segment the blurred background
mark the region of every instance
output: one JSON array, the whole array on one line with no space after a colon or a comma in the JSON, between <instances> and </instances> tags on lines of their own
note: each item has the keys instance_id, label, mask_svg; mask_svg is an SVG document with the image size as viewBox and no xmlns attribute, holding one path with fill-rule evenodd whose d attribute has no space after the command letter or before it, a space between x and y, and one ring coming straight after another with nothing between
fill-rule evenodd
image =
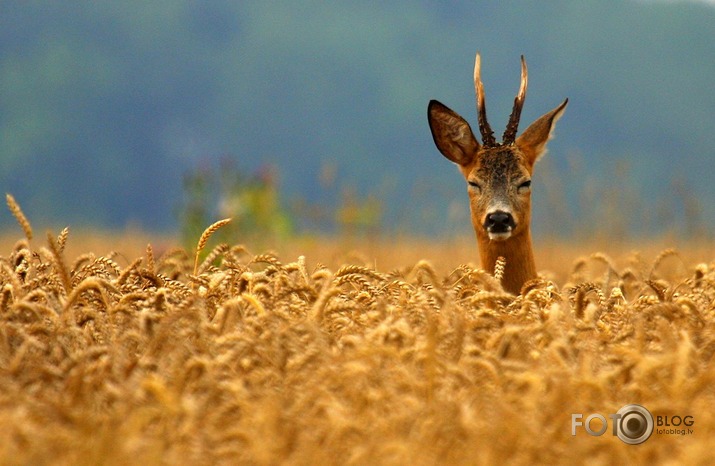
<instances>
[{"instance_id":1,"label":"blurred background","mask_svg":"<svg viewBox=\"0 0 715 466\"><path fill-rule=\"evenodd\" d=\"M357 2L188 1L62 2L0 1L0 187L13 194L35 227L60 225L182 234L195 239L204 227L221 217L234 216L234 232L276 236L321 233L429 235L472 234L463 178L433 145L425 114L429 99L439 99L477 127L472 72L475 51L480 51L490 122L498 135L504 129L519 82L519 56L524 53L529 67L529 91L522 117L521 129L568 97L570 104L535 174L533 227L537 237L575 238L596 234L620 238L668 234L703 238L713 234L715 221L715 1L653 1L449 2L421 1ZM18 228L7 210L0 218L0 229Z\"/></svg>"}]
</instances>

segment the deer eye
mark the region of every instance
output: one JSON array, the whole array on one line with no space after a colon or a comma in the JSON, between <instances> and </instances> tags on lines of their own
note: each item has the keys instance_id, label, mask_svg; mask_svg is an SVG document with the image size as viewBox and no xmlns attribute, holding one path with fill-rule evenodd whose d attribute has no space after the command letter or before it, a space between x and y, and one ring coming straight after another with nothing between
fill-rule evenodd
<instances>
[{"instance_id":1,"label":"deer eye","mask_svg":"<svg viewBox=\"0 0 715 466\"><path fill-rule=\"evenodd\" d=\"M527 180L523 182L517 187L517 193L521 194L525 194L529 192L531 184L531 180Z\"/></svg>"},{"instance_id":2,"label":"deer eye","mask_svg":"<svg viewBox=\"0 0 715 466\"><path fill-rule=\"evenodd\" d=\"M477 182L472 180L468 180L468 184L470 187L475 189L477 193L481 193L482 189L480 184Z\"/></svg>"}]
</instances>

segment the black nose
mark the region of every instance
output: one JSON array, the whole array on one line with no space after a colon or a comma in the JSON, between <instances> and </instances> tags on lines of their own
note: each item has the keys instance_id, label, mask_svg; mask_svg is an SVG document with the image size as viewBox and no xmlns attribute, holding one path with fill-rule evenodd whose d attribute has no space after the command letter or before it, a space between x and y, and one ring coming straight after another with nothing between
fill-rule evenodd
<instances>
[{"instance_id":1,"label":"black nose","mask_svg":"<svg viewBox=\"0 0 715 466\"><path fill-rule=\"evenodd\" d=\"M494 233L503 233L511 231L515 226L515 222L513 216L509 213L502 211L497 211L487 215L484 226L487 231Z\"/></svg>"}]
</instances>

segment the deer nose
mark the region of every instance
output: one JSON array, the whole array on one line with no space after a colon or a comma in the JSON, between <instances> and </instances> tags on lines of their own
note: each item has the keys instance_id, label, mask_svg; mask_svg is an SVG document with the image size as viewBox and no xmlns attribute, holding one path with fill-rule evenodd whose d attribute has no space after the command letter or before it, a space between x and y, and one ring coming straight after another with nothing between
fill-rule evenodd
<instances>
[{"instance_id":1,"label":"deer nose","mask_svg":"<svg viewBox=\"0 0 715 466\"><path fill-rule=\"evenodd\" d=\"M495 212L488 214L485 221L484 226L487 231L491 233L503 233L510 232L516 225L513 217L510 213L502 211L495 211Z\"/></svg>"}]
</instances>

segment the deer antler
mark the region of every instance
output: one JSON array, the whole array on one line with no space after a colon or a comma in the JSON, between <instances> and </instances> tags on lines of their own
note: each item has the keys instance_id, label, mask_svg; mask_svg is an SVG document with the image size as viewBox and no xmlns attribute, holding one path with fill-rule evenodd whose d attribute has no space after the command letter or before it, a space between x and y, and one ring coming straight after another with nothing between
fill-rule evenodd
<instances>
[{"instance_id":1,"label":"deer antler","mask_svg":"<svg viewBox=\"0 0 715 466\"><path fill-rule=\"evenodd\" d=\"M479 128L482 137L483 143L485 147L492 147L497 145L494 137L493 132L488 123L486 115L484 91L480 76L480 56L478 52L475 59L474 76L474 82L477 101L478 120Z\"/></svg>"},{"instance_id":2,"label":"deer antler","mask_svg":"<svg viewBox=\"0 0 715 466\"><path fill-rule=\"evenodd\" d=\"M528 82L528 73L526 64L523 54L521 57L521 82L519 91L514 101L514 106L505 131L503 135L503 144L506 145L514 144L518 128L520 117L526 94Z\"/></svg>"}]
</instances>

